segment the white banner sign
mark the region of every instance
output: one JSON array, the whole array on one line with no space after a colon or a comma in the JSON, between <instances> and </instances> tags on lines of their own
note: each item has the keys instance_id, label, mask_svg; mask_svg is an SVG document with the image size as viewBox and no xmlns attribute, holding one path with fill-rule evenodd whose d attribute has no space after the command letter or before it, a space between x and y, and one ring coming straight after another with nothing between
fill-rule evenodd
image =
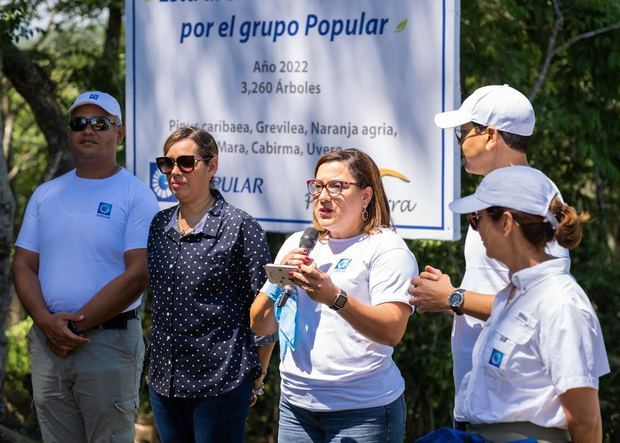
<instances>
[{"instance_id":1,"label":"white banner sign","mask_svg":"<svg viewBox=\"0 0 620 443\"><path fill-rule=\"evenodd\" d=\"M370 154L380 168L391 207L393 220L403 238L457 239L459 235L458 219L448 210L448 203L459 195L459 153L452 132L439 130L432 121L435 113L451 109L459 102L458 55L458 0L379 1L373 0L325 0L303 1L279 0L135 0L127 2L127 162L129 169L149 184L164 207L174 201L166 181L153 164L170 132L185 125L200 126L212 134L218 143L220 163L214 182L227 201L253 215L268 231L299 231L311 222L311 201L306 189L306 180L313 177L315 163L321 155L336 149L356 147Z\"/></svg>"}]
</instances>

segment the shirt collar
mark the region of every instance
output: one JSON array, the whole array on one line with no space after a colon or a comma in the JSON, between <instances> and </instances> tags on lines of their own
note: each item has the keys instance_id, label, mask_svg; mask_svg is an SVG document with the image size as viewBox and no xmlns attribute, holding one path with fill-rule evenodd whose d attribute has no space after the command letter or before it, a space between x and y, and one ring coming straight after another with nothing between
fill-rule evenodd
<instances>
[{"instance_id":1,"label":"shirt collar","mask_svg":"<svg viewBox=\"0 0 620 443\"><path fill-rule=\"evenodd\" d=\"M210 189L210 192L214 195L215 200L211 207L199 222L195 226L193 234L200 232L210 237L215 237L222 223L222 215L224 208L225 200L219 191L215 189ZM164 230L168 234L176 238L179 236L179 232L177 220L178 219L179 205L177 205L174 210L170 219Z\"/></svg>"},{"instance_id":2,"label":"shirt collar","mask_svg":"<svg viewBox=\"0 0 620 443\"><path fill-rule=\"evenodd\" d=\"M520 290L525 291L553 276L569 273L570 262L570 258L554 258L545 261L534 266L523 269L511 275L510 279L513 285Z\"/></svg>"}]
</instances>

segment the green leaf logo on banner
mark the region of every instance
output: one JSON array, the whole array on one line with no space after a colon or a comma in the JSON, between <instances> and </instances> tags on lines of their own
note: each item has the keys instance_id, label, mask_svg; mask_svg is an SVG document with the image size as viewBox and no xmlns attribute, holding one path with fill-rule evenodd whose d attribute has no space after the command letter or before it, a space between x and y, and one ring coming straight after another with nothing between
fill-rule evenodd
<instances>
[{"instance_id":1,"label":"green leaf logo on banner","mask_svg":"<svg viewBox=\"0 0 620 443\"><path fill-rule=\"evenodd\" d=\"M406 27L408 23L408 19L405 19L398 23L395 32L398 33L404 30Z\"/></svg>"}]
</instances>

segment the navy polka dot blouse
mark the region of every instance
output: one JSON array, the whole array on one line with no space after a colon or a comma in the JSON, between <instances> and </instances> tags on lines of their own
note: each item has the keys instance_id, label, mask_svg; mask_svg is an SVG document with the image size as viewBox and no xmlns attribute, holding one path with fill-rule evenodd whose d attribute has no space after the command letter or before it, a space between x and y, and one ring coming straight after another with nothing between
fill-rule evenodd
<instances>
[{"instance_id":1,"label":"navy polka dot blouse","mask_svg":"<svg viewBox=\"0 0 620 443\"><path fill-rule=\"evenodd\" d=\"M148 262L150 285L153 292L151 354L149 384L160 396L193 398L216 396L237 388L247 374L255 374L260 368L253 336L249 326L249 309L256 295L266 280L264 267L270 260L265 233L257 222L248 214L228 204L217 190L211 190L217 199L206 216L202 228L182 237L176 227L177 206L160 211L152 221L148 241Z\"/></svg>"}]
</instances>

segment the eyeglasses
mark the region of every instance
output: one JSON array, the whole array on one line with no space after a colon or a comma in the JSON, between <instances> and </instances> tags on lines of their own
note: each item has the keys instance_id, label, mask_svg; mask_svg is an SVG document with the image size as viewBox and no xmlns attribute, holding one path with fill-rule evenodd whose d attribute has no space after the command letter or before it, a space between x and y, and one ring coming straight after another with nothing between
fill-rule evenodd
<instances>
[{"instance_id":1,"label":"eyeglasses","mask_svg":"<svg viewBox=\"0 0 620 443\"><path fill-rule=\"evenodd\" d=\"M483 215L479 212L475 212L468 214L468 218L469 224L474 231L478 231L479 222L482 216Z\"/></svg>"},{"instance_id":2,"label":"eyeglasses","mask_svg":"<svg viewBox=\"0 0 620 443\"><path fill-rule=\"evenodd\" d=\"M472 129L467 130L462 127L464 126L458 126L454 128L454 132L458 142L460 146L468 136L464 136ZM472 122L475 135L479 135L484 133L488 127L477 123Z\"/></svg>"},{"instance_id":3,"label":"eyeglasses","mask_svg":"<svg viewBox=\"0 0 620 443\"><path fill-rule=\"evenodd\" d=\"M111 125L118 126L122 126L115 121L113 121L107 117L94 117L90 118L82 117L73 117L69 122L69 126L72 132L77 132L84 131L89 124L93 130L98 131L105 131L109 129Z\"/></svg>"},{"instance_id":4,"label":"eyeglasses","mask_svg":"<svg viewBox=\"0 0 620 443\"><path fill-rule=\"evenodd\" d=\"M202 161L209 161L211 158L195 158L194 155L182 155L174 159L167 157L156 157L156 163L158 168L163 174L167 175L171 173L175 165L184 173L189 173L193 171L197 162Z\"/></svg>"},{"instance_id":5,"label":"eyeglasses","mask_svg":"<svg viewBox=\"0 0 620 443\"><path fill-rule=\"evenodd\" d=\"M347 189L350 185L354 185L359 186L358 183L341 180L333 180L326 183L313 179L309 179L311 180L307 180L307 188L309 193L317 198L325 188L331 197L335 197L341 194L343 189Z\"/></svg>"},{"instance_id":6,"label":"eyeglasses","mask_svg":"<svg viewBox=\"0 0 620 443\"><path fill-rule=\"evenodd\" d=\"M468 219L469 223L473 230L478 231L480 219L484 216L490 216L497 221L497 216L507 209L497 206L492 206L482 211L476 211L468 214Z\"/></svg>"}]
</instances>

